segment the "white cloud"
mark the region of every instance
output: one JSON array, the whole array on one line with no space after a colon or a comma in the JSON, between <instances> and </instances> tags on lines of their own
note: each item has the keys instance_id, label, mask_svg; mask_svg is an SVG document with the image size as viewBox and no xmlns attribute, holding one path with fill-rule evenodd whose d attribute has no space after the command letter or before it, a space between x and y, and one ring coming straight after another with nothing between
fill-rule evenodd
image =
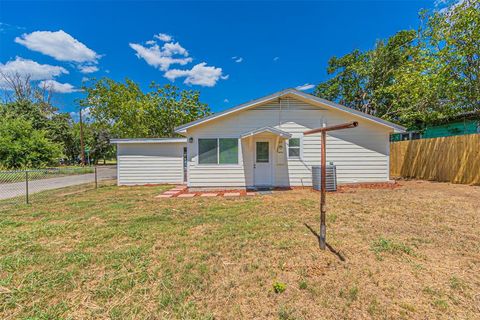
<instances>
[{"instance_id":1,"label":"white cloud","mask_svg":"<svg viewBox=\"0 0 480 320\"><path fill-rule=\"evenodd\" d=\"M59 66L55 66L46 64L40 64L32 60L22 58L17 56L14 60L9 61L4 64L0 63L0 72L6 75L13 75L17 74L21 76L30 76L30 80L45 80L54 78L54 77L70 73L64 68ZM0 87L1 85L2 79L0 79Z\"/></svg>"},{"instance_id":2,"label":"white cloud","mask_svg":"<svg viewBox=\"0 0 480 320\"><path fill-rule=\"evenodd\" d=\"M189 55L188 51L179 44L179 42L174 43L172 42L170 43L165 43L163 47L162 48L166 55L170 55L171 56L177 54L187 57L189 56Z\"/></svg>"},{"instance_id":3,"label":"white cloud","mask_svg":"<svg viewBox=\"0 0 480 320\"><path fill-rule=\"evenodd\" d=\"M91 115L91 111L90 107L87 107L82 110L82 120L89 123ZM70 112L71 117L76 121L79 121L79 112Z\"/></svg>"},{"instance_id":4,"label":"white cloud","mask_svg":"<svg viewBox=\"0 0 480 320\"><path fill-rule=\"evenodd\" d=\"M192 62L192 58L188 57L188 52L178 43L166 43L161 49L157 44L147 47L134 43L129 43L131 48L136 51L137 57L143 59L150 65L164 71L168 70L172 64L176 64L185 65ZM184 57L174 57L172 56L177 53Z\"/></svg>"},{"instance_id":5,"label":"white cloud","mask_svg":"<svg viewBox=\"0 0 480 320\"><path fill-rule=\"evenodd\" d=\"M277 56L278 57L274 57L273 60L275 62L279 60L280 58Z\"/></svg>"},{"instance_id":6,"label":"white cloud","mask_svg":"<svg viewBox=\"0 0 480 320\"><path fill-rule=\"evenodd\" d=\"M222 74L222 70L223 69L211 66L207 66L205 62L195 65L192 69L188 70L183 70L175 69L169 70L165 73L165 77L170 80L174 82L176 78L185 77L184 83L187 84L197 85L211 87L215 86L219 79L227 79L229 75L223 76Z\"/></svg>"},{"instance_id":7,"label":"white cloud","mask_svg":"<svg viewBox=\"0 0 480 320\"><path fill-rule=\"evenodd\" d=\"M244 60L242 59L244 58L235 56L231 58L233 59L231 60L233 60L237 63L240 63Z\"/></svg>"},{"instance_id":8,"label":"white cloud","mask_svg":"<svg viewBox=\"0 0 480 320\"><path fill-rule=\"evenodd\" d=\"M52 57L60 61L68 61L80 63L89 62L96 63L100 57L96 52L90 49L85 45L62 30L54 32L48 31L36 31L29 34L24 34L20 37L15 37L15 42L25 46L29 49Z\"/></svg>"},{"instance_id":9,"label":"white cloud","mask_svg":"<svg viewBox=\"0 0 480 320\"><path fill-rule=\"evenodd\" d=\"M173 40L172 36L169 35L164 33L159 33L158 35L154 35L154 38L156 38L160 40L165 42L169 42Z\"/></svg>"},{"instance_id":10,"label":"white cloud","mask_svg":"<svg viewBox=\"0 0 480 320\"><path fill-rule=\"evenodd\" d=\"M138 58L144 60L149 65L159 69L164 72L164 77L174 82L177 78L185 78L183 82L188 85L197 85L211 87L215 85L221 79L226 80L230 76L222 74L222 69L214 66L209 66L204 62L197 64L190 69L169 69L173 65L187 65L193 61L188 52L180 43L171 41L173 38L169 35L161 33L153 37L165 42L161 47L155 40L146 41L144 45L137 43L129 43L129 46L135 51ZM237 62L241 62L244 58L237 58Z\"/></svg>"},{"instance_id":11,"label":"white cloud","mask_svg":"<svg viewBox=\"0 0 480 320\"><path fill-rule=\"evenodd\" d=\"M68 93L77 92L81 90L74 87L74 86L68 83L61 83L54 80L44 80L39 83L39 87L59 93Z\"/></svg>"},{"instance_id":12,"label":"white cloud","mask_svg":"<svg viewBox=\"0 0 480 320\"><path fill-rule=\"evenodd\" d=\"M86 74L96 72L100 69L97 66L93 65L79 65L78 68L80 72Z\"/></svg>"},{"instance_id":13,"label":"white cloud","mask_svg":"<svg viewBox=\"0 0 480 320\"><path fill-rule=\"evenodd\" d=\"M296 88L297 90L304 91L309 90L315 87L315 85L307 83L303 84L305 85L297 86Z\"/></svg>"},{"instance_id":14,"label":"white cloud","mask_svg":"<svg viewBox=\"0 0 480 320\"><path fill-rule=\"evenodd\" d=\"M90 78L83 76L85 77L82 77L81 81L84 82L86 82L90 80Z\"/></svg>"}]
</instances>

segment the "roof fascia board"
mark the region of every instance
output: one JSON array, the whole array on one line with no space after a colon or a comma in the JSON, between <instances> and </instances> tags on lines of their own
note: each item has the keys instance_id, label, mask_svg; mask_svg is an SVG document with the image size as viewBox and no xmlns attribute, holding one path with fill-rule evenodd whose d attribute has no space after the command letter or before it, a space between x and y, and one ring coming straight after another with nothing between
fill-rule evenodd
<instances>
[{"instance_id":1,"label":"roof fascia board","mask_svg":"<svg viewBox=\"0 0 480 320\"><path fill-rule=\"evenodd\" d=\"M159 144L168 143L187 143L187 139L185 138L154 138L150 139L146 138L147 139L138 138L140 139L110 139L110 143L113 144L129 144L150 143L155 143Z\"/></svg>"},{"instance_id":2,"label":"roof fascia board","mask_svg":"<svg viewBox=\"0 0 480 320\"><path fill-rule=\"evenodd\" d=\"M327 100L308 94L298 91L292 92L292 94L310 101L316 102L324 106L330 107L337 110L352 114L356 116L379 124L385 126L392 128L395 130L402 132L406 131L406 128L402 126L365 113Z\"/></svg>"}]
</instances>

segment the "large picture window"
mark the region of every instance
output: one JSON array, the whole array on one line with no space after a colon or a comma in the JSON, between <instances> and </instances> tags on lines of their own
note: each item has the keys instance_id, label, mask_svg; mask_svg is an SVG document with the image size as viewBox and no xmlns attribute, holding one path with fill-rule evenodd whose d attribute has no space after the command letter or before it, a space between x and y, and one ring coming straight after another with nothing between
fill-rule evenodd
<instances>
[{"instance_id":1,"label":"large picture window","mask_svg":"<svg viewBox=\"0 0 480 320\"><path fill-rule=\"evenodd\" d=\"M292 138L288 140L288 157L291 158L300 158L301 153L300 150L300 138Z\"/></svg>"},{"instance_id":2,"label":"large picture window","mask_svg":"<svg viewBox=\"0 0 480 320\"><path fill-rule=\"evenodd\" d=\"M198 139L199 149L199 164L238 164L238 139L234 138L216 138L214 139Z\"/></svg>"}]
</instances>

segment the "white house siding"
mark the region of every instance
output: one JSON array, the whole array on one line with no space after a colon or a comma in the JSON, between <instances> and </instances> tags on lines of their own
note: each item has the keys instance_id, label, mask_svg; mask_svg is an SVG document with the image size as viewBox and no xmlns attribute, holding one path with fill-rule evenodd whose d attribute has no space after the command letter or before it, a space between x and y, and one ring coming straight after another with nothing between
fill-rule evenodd
<instances>
[{"instance_id":1,"label":"white house siding","mask_svg":"<svg viewBox=\"0 0 480 320\"><path fill-rule=\"evenodd\" d=\"M252 138L239 139L239 165L198 165L198 138L239 138L242 134L261 127L272 126L292 134L292 137L301 137L303 154L301 159L286 159L287 149L285 144L283 155L274 152L275 172L275 186L311 186L311 165L320 165L320 135L303 136L304 131L324 125L332 125L355 120L360 123L357 128L328 133L327 142L327 161L333 161L337 168L338 183L387 181L389 177L388 169L389 165L389 133L393 130L386 127L344 112L310 104L293 98L283 98L280 103L276 101L235 113L198 125L187 130L187 137L194 137L194 142L188 144L189 187L241 187L253 185L253 150L254 146ZM283 164L279 158L279 154L284 156ZM270 135L275 141L274 135Z\"/></svg>"},{"instance_id":2,"label":"white house siding","mask_svg":"<svg viewBox=\"0 0 480 320\"><path fill-rule=\"evenodd\" d=\"M146 143L124 144L120 143L117 145L118 177L118 185L137 185L152 184L173 183L171 184L183 183L183 150L186 145L185 143Z\"/></svg>"}]
</instances>

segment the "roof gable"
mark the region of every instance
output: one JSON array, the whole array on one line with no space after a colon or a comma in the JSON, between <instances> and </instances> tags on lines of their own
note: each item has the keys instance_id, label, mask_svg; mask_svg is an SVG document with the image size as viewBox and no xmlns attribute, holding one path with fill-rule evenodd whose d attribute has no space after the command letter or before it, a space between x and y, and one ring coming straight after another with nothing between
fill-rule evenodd
<instances>
[{"instance_id":1,"label":"roof gable","mask_svg":"<svg viewBox=\"0 0 480 320\"><path fill-rule=\"evenodd\" d=\"M317 105L319 104L328 108L352 114L356 116L393 129L395 131L402 132L406 131L404 127L382 119L347 107L300 91L295 89L288 89L257 99L256 99L237 106L211 115L188 123L174 129L176 133L185 133L187 129L215 119L217 119L233 113L239 112L283 97L290 96L313 103Z\"/></svg>"}]
</instances>

